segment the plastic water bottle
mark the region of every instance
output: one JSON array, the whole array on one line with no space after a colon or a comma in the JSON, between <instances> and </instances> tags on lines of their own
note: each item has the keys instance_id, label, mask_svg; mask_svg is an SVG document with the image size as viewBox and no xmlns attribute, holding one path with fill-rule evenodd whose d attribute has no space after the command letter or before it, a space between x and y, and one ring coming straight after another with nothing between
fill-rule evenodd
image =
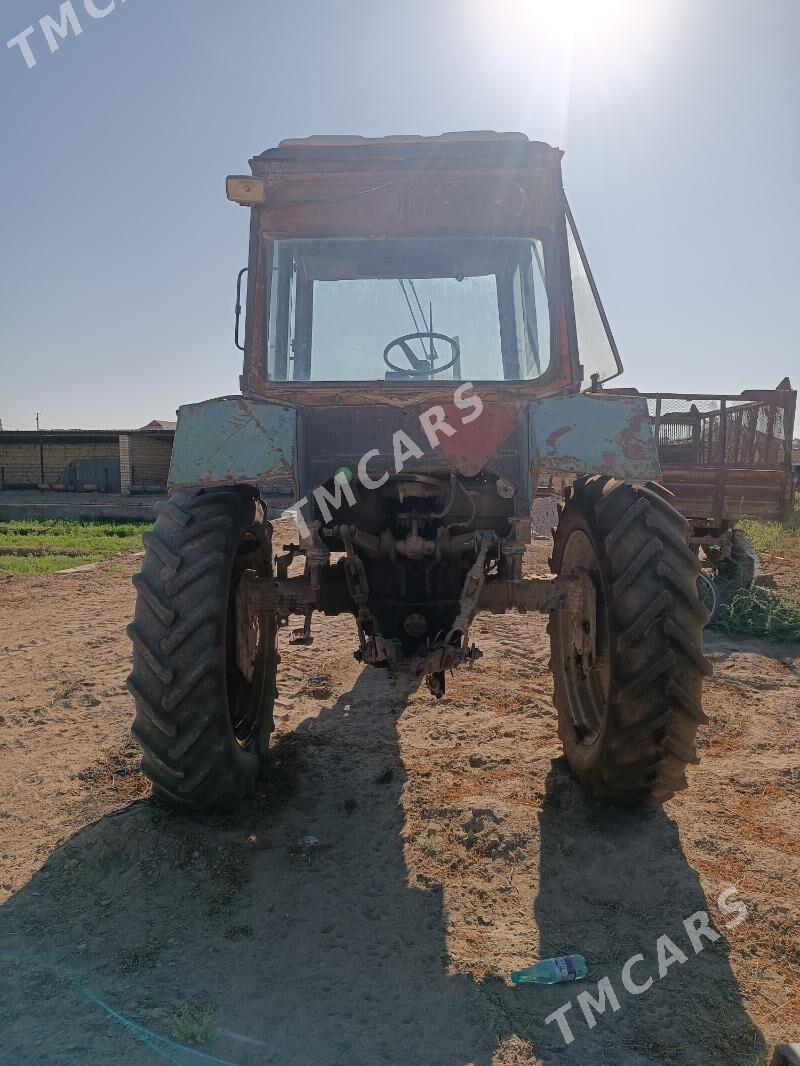
<instances>
[{"instance_id":1,"label":"plastic water bottle","mask_svg":"<svg viewBox=\"0 0 800 1066\"><path fill-rule=\"evenodd\" d=\"M511 973L510 977L513 984L519 984L530 983L547 985L584 979L589 974L585 958L581 955L572 954L543 960L529 967Z\"/></svg>"}]
</instances>

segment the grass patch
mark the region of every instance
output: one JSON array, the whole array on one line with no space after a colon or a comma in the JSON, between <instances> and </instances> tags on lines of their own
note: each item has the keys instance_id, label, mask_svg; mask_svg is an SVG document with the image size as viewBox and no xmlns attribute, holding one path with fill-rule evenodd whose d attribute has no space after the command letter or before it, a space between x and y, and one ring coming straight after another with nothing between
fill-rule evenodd
<instances>
[{"instance_id":1,"label":"grass patch","mask_svg":"<svg viewBox=\"0 0 800 1066\"><path fill-rule=\"evenodd\" d=\"M800 494L798 494L793 515L787 523L765 522L745 518L739 521L737 526L751 541L757 552L778 555L782 557L788 562L800 565Z\"/></svg>"},{"instance_id":2,"label":"grass patch","mask_svg":"<svg viewBox=\"0 0 800 1066\"><path fill-rule=\"evenodd\" d=\"M717 580L716 585L719 598L719 606L712 624L713 629L739 636L758 637L776 641L800 641L800 605L779 590L765 588L757 584L750 590L737 588L735 584ZM772 556L800 569L800 496L798 496L793 515L787 523L766 522L749 519L741 519L736 526L749 538L758 554L768 557Z\"/></svg>"},{"instance_id":3,"label":"grass patch","mask_svg":"<svg viewBox=\"0 0 800 1066\"><path fill-rule=\"evenodd\" d=\"M439 855L443 848L443 844L441 840L437 838L435 829L429 828L424 836L417 837L415 841L416 847L425 855L431 859Z\"/></svg>"},{"instance_id":4,"label":"grass patch","mask_svg":"<svg viewBox=\"0 0 800 1066\"><path fill-rule=\"evenodd\" d=\"M0 574L50 574L75 567L104 561L107 557L98 553L92 553L84 556L70 558L63 556L46 555L33 557L23 556L0 557Z\"/></svg>"},{"instance_id":5,"label":"grass patch","mask_svg":"<svg viewBox=\"0 0 800 1066\"><path fill-rule=\"evenodd\" d=\"M185 1045L203 1047L211 1044L214 1033L214 1012L211 1007L204 1003L197 1004L185 1004L173 1013L170 1030L170 1034L173 1040Z\"/></svg>"},{"instance_id":6,"label":"grass patch","mask_svg":"<svg viewBox=\"0 0 800 1066\"><path fill-rule=\"evenodd\" d=\"M73 521L58 519L46 520L25 519L0 522L0 547L30 547L44 550L45 555L0 555L0 572L11 573L45 574L105 560L114 556L142 550L142 534L152 526L148 521L119 522L96 520ZM68 549L80 553L73 555L47 554L47 549Z\"/></svg>"},{"instance_id":7,"label":"grass patch","mask_svg":"<svg viewBox=\"0 0 800 1066\"><path fill-rule=\"evenodd\" d=\"M721 600L712 624L713 629L738 636L757 637L782 642L800 641L800 606L785 598L779 593L756 585L751 590L743 589L718 581L716 586Z\"/></svg>"},{"instance_id":8,"label":"grass patch","mask_svg":"<svg viewBox=\"0 0 800 1066\"><path fill-rule=\"evenodd\" d=\"M150 970L158 963L164 945L157 940L152 940L137 948L121 951L119 958L121 973L128 975L140 974Z\"/></svg>"}]
</instances>

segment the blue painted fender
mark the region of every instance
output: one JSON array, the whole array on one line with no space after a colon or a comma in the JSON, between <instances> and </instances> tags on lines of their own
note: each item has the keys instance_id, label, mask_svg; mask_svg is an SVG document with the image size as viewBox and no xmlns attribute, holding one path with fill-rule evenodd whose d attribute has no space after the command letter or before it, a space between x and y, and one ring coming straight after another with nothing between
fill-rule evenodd
<instances>
[{"instance_id":1,"label":"blue painted fender","mask_svg":"<svg viewBox=\"0 0 800 1066\"><path fill-rule=\"evenodd\" d=\"M169 490L182 488L250 484L266 490L297 493L297 409L266 401L235 396L228 396L180 407L169 473Z\"/></svg>"},{"instance_id":2,"label":"blue painted fender","mask_svg":"<svg viewBox=\"0 0 800 1066\"><path fill-rule=\"evenodd\" d=\"M629 481L661 480L661 470L646 399L638 396L605 396L601 393L585 393L580 395L557 396L534 400L530 405L531 459L534 470L560 474L609 474Z\"/></svg>"}]
</instances>

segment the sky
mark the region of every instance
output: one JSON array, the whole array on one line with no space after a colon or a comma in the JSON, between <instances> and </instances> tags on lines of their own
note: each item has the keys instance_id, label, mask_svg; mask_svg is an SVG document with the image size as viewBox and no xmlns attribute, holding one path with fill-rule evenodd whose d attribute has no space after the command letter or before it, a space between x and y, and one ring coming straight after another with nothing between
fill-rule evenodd
<instances>
[{"instance_id":1,"label":"sky","mask_svg":"<svg viewBox=\"0 0 800 1066\"><path fill-rule=\"evenodd\" d=\"M564 148L564 184L626 369L617 383L646 390L737 392L744 388L772 388L787 374L800 385L797 319L800 302L800 65L800 0L402 0L115 0L72 0L81 35L68 34L52 53L38 20L59 14L60 0L2 0L0 34L8 42L30 26L31 68L18 45L0 48L2 163L0 167L0 420L8 428L60 427L126 428L173 417L177 405L237 391L242 359L233 344L234 282L247 257L248 211L225 200L225 175L249 172L248 158L286 137L323 133L393 134L479 129L516 130Z\"/></svg>"}]
</instances>

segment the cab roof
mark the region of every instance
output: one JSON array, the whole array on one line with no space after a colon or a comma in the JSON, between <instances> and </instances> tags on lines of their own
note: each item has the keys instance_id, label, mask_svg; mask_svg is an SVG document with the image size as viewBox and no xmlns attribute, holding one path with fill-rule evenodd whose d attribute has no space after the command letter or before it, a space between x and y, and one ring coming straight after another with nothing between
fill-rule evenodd
<instances>
[{"instance_id":1,"label":"cab roof","mask_svg":"<svg viewBox=\"0 0 800 1066\"><path fill-rule=\"evenodd\" d=\"M478 159L485 163L504 165L522 162L531 163L542 162L547 158L560 159L563 153L560 149L540 141L531 141L523 132L483 131L448 132L437 136L407 135L394 135L382 137L366 137L358 135L314 135L303 138L287 138L280 141L277 147L269 148L251 160L269 163L318 159L335 161L372 160L382 159L396 161L421 158L460 161Z\"/></svg>"},{"instance_id":2,"label":"cab roof","mask_svg":"<svg viewBox=\"0 0 800 1066\"><path fill-rule=\"evenodd\" d=\"M321 146L357 146L403 144L439 144L446 142L516 140L530 143L527 136L520 132L501 132L484 130L473 131L447 132L440 135L422 135L410 134L390 135L379 137L365 137L361 135L321 135L317 134L304 138L286 138L280 141L278 147Z\"/></svg>"}]
</instances>

